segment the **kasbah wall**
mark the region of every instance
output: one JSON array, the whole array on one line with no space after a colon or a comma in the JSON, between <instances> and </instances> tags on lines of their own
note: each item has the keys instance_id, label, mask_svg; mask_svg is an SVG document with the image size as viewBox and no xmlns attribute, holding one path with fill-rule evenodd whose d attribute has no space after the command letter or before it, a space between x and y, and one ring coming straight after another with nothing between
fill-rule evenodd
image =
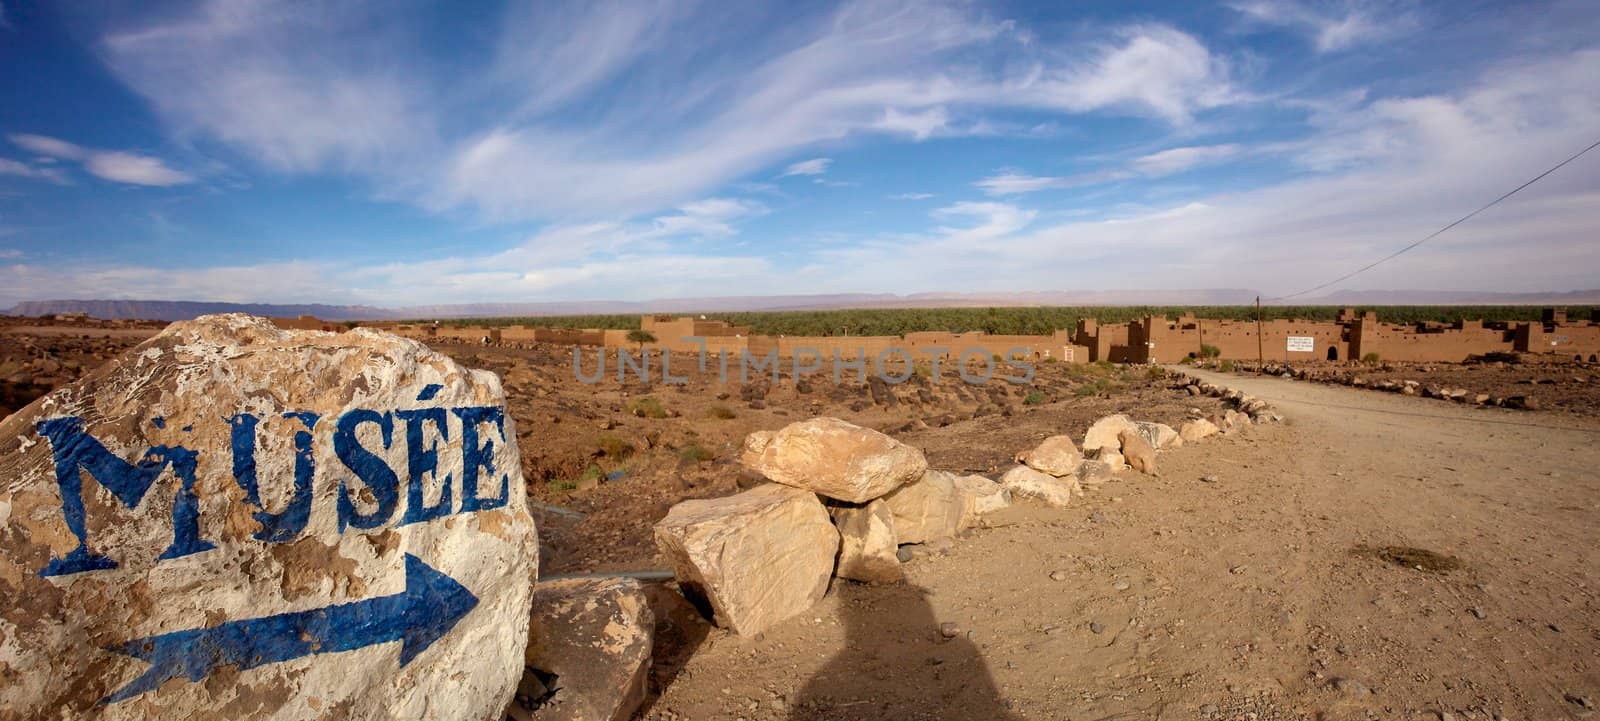
<instances>
[{"instance_id":1,"label":"kasbah wall","mask_svg":"<svg viewBox=\"0 0 1600 721\"><path fill-rule=\"evenodd\" d=\"M648 315L641 318L641 328L659 340L644 344L648 349L690 353L705 352L767 356L774 348L782 358L813 351L825 359L868 359L897 348L920 360L937 354L949 359L972 351L1027 360L1053 359L1071 363L1095 362L1170 363L1202 355L1202 346L1214 346L1222 359L1255 359L1258 354L1257 322L1248 320L1210 320L1186 314L1174 319L1154 315L1127 323L1099 325L1094 319L1080 319L1075 328L1048 335L990 335L983 333L916 332L900 336L770 336L750 334L749 328L702 318ZM1259 353L1269 360L1359 360L1371 354L1389 361L1462 362L1471 356L1498 352L1548 354L1557 359L1600 361L1600 322L1568 322L1564 308L1546 309L1541 322L1507 322L1459 321L1453 324L1421 323L1406 325L1382 323L1373 312L1359 315L1346 308L1336 321L1274 320L1260 323ZM372 324L419 340L450 339L460 342L506 344L548 343L636 350L624 330L381 324ZM1291 337L1298 339L1297 345L1311 350L1289 350Z\"/></svg>"}]
</instances>

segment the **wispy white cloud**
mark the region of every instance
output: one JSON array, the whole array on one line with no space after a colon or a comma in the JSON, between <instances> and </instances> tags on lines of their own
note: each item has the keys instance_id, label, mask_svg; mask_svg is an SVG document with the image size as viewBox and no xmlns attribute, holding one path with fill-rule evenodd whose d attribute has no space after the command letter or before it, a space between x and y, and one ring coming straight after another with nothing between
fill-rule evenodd
<instances>
[{"instance_id":1,"label":"wispy white cloud","mask_svg":"<svg viewBox=\"0 0 1600 721\"><path fill-rule=\"evenodd\" d=\"M1397 10L1393 4L1384 5L1356 0L1315 5L1301 0L1238 0L1228 5L1252 21L1267 25L1286 27L1306 33L1320 52L1330 52L1387 40L1414 30L1419 24L1413 11Z\"/></svg>"},{"instance_id":2,"label":"wispy white cloud","mask_svg":"<svg viewBox=\"0 0 1600 721\"><path fill-rule=\"evenodd\" d=\"M0 176L9 176L33 179L45 180L59 184L65 184L69 182L64 174L57 168L30 165L24 162L0 157Z\"/></svg>"},{"instance_id":3,"label":"wispy white cloud","mask_svg":"<svg viewBox=\"0 0 1600 721\"><path fill-rule=\"evenodd\" d=\"M171 186L195 182L192 176L169 167L159 158L127 152L92 149L52 137L33 134L14 134L9 136L15 145L48 158L79 162L87 172L97 177L119 183L147 186ZM64 178L57 170L46 168L33 168L35 172L44 172L40 177L51 177L61 183Z\"/></svg>"},{"instance_id":4,"label":"wispy white cloud","mask_svg":"<svg viewBox=\"0 0 1600 721\"><path fill-rule=\"evenodd\" d=\"M1130 164L1133 171L1148 177L1160 177L1185 171L1203 165L1234 157L1239 154L1242 148L1236 144L1224 144L1220 145L1178 147L1160 151L1137 158Z\"/></svg>"},{"instance_id":5,"label":"wispy white cloud","mask_svg":"<svg viewBox=\"0 0 1600 721\"><path fill-rule=\"evenodd\" d=\"M907 200L912 201L929 199L934 197L932 193L916 192L907 192L889 196L890 199L899 200Z\"/></svg>"},{"instance_id":6,"label":"wispy white cloud","mask_svg":"<svg viewBox=\"0 0 1600 721\"><path fill-rule=\"evenodd\" d=\"M831 158L816 158L802 161L791 164L784 170L780 177L799 176L814 176L824 174L832 162Z\"/></svg>"},{"instance_id":7,"label":"wispy white cloud","mask_svg":"<svg viewBox=\"0 0 1600 721\"><path fill-rule=\"evenodd\" d=\"M1065 176L1036 176L1013 170L1007 170L981 179L973 184L990 196L1005 196L1078 187L1139 177L1154 178L1175 174L1203 165L1217 162L1239 155L1244 148L1235 144L1170 148L1135 158L1124 167Z\"/></svg>"},{"instance_id":8,"label":"wispy white cloud","mask_svg":"<svg viewBox=\"0 0 1600 721\"><path fill-rule=\"evenodd\" d=\"M381 3L341 3L330 8L216 0L149 24L111 27L102 44L109 66L181 133L219 140L274 169L302 173L346 172L367 179L382 198L407 199L433 211L472 210L488 220L578 220L656 212L715 190L808 149L854 136L885 133L918 139L995 127L985 115L1015 110L1059 116L1101 112L1185 126L1200 112L1247 99L1234 85L1227 63L1192 35L1159 23L1109 28L1096 43L1043 42L1011 22L992 18L980 6L935 0L848 1L829 11L766 23L758 6L739 14L683 0L642 3L541 3L512 9L501 20L501 38L479 67L432 68L415 43L419 33ZM742 20L747 24L704 45L703 26Z\"/></svg>"}]
</instances>

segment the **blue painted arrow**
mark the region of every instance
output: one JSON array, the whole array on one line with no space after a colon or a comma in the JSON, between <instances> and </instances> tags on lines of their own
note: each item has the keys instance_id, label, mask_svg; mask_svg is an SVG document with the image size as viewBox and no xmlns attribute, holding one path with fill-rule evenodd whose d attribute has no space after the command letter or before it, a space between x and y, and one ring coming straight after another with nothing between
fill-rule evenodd
<instances>
[{"instance_id":1,"label":"blue painted arrow","mask_svg":"<svg viewBox=\"0 0 1600 721\"><path fill-rule=\"evenodd\" d=\"M107 648L151 663L146 672L100 702L109 704L139 695L181 676L194 683L223 666L234 666L242 670L320 653L334 653L401 640L400 666L404 666L443 635L479 603L467 588L410 554L405 554L405 590L398 594L317 609L225 623L211 628L184 630L136 640Z\"/></svg>"}]
</instances>

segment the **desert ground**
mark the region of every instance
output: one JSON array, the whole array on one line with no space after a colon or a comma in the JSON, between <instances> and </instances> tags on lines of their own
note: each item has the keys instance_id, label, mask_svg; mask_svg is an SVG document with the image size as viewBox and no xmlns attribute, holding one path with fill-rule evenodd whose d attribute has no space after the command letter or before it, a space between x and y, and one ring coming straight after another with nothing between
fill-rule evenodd
<instances>
[{"instance_id":1,"label":"desert ground","mask_svg":"<svg viewBox=\"0 0 1600 721\"><path fill-rule=\"evenodd\" d=\"M1592 717L1600 701L1600 399L1600 369L1585 365L1390 368L1392 377L1539 394L1542 410L1492 408L1283 378L1196 370L1040 364L1032 382L974 386L917 372L902 386L811 380L726 384L685 357L673 364L690 379L682 385L576 381L569 347L520 349L440 343L436 349L501 375L541 536L541 575L630 574L648 580L657 618L656 651L643 719L1301 719L1555 719ZM1114 413L1168 423L1221 408L1216 399L1184 393L1168 375L1182 372L1236 388L1272 403L1286 420L1162 452L1158 478L1127 472L1060 510L1019 502L948 544L912 547L904 585L868 585L836 580L820 605L751 639L714 628L663 579L650 528L680 500L727 495L756 482L737 462L743 436L818 415L834 415L922 448L934 468L996 476L1021 452L1051 434L1081 435L1095 419ZM154 328L10 323L0 330L0 413L8 413L144 339Z\"/></svg>"}]
</instances>

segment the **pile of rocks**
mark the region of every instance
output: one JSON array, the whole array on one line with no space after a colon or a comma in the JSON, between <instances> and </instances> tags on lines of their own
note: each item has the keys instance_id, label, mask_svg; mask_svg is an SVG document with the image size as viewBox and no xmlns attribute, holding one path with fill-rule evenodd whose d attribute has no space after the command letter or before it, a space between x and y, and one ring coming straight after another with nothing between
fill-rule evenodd
<instances>
[{"instance_id":1,"label":"pile of rocks","mask_svg":"<svg viewBox=\"0 0 1600 721\"><path fill-rule=\"evenodd\" d=\"M1182 387L1191 395L1198 396L1203 395L1220 399L1235 407L1220 414L1211 414L1205 418L1221 430L1226 431L1241 424L1281 422L1282 418L1267 402L1238 390L1208 382L1183 374L1178 374L1176 383Z\"/></svg>"},{"instance_id":2,"label":"pile of rocks","mask_svg":"<svg viewBox=\"0 0 1600 721\"><path fill-rule=\"evenodd\" d=\"M1334 369L1299 369L1283 364L1270 364L1260 368L1259 372L1286 378L1388 392L1480 406L1489 406L1529 410L1538 410L1541 406L1539 401L1531 395L1502 396L1474 392L1469 389L1422 383L1414 380L1368 379L1358 372Z\"/></svg>"},{"instance_id":3,"label":"pile of rocks","mask_svg":"<svg viewBox=\"0 0 1600 721\"><path fill-rule=\"evenodd\" d=\"M741 463L771 481L730 497L680 502L654 527L657 545L672 567L682 592L703 608L709 608L716 624L748 637L800 613L822 598L833 577L869 582L896 582L903 578L899 545L939 543L976 524L979 515L1009 505L1008 491L989 479L929 469L923 453L884 434L825 416L795 423L775 432L759 431L746 438Z\"/></svg>"}]
</instances>

